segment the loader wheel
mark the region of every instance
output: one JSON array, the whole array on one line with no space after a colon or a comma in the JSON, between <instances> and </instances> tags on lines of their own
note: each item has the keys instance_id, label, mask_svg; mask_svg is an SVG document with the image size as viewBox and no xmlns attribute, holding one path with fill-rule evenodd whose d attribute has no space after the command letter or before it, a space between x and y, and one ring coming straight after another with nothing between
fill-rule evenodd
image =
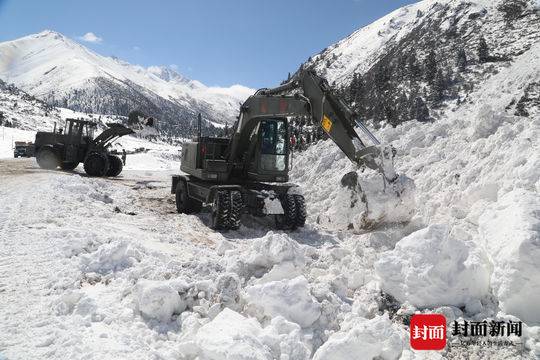
<instances>
[{"instance_id":1,"label":"loader wheel","mask_svg":"<svg viewBox=\"0 0 540 360\"><path fill-rule=\"evenodd\" d=\"M188 214L200 212L202 207L202 203L196 200L189 198L185 181L179 181L176 187L175 193L177 213L183 213Z\"/></svg>"},{"instance_id":2,"label":"loader wheel","mask_svg":"<svg viewBox=\"0 0 540 360\"><path fill-rule=\"evenodd\" d=\"M122 171L123 169L123 165L122 161L118 156L114 155L108 155L109 167L109 168L106 175L112 177L118 176Z\"/></svg>"},{"instance_id":3,"label":"loader wheel","mask_svg":"<svg viewBox=\"0 0 540 360\"><path fill-rule=\"evenodd\" d=\"M36 160L40 168L51 170L55 169L57 168L59 164L59 160L56 154L52 149L48 148L41 148L36 156Z\"/></svg>"},{"instance_id":4,"label":"loader wheel","mask_svg":"<svg viewBox=\"0 0 540 360\"><path fill-rule=\"evenodd\" d=\"M295 201L296 213L296 226L299 227L304 227L307 213L306 214L305 200L303 196L301 195L293 195Z\"/></svg>"},{"instance_id":5,"label":"loader wheel","mask_svg":"<svg viewBox=\"0 0 540 360\"><path fill-rule=\"evenodd\" d=\"M243 202L242 195L240 191L231 191L230 193L231 203L231 207L229 219L229 229L237 230L240 226L241 214L242 216Z\"/></svg>"},{"instance_id":6,"label":"loader wheel","mask_svg":"<svg viewBox=\"0 0 540 360\"><path fill-rule=\"evenodd\" d=\"M109 162L107 156L104 154L96 152L88 154L84 162L84 169L86 173L90 176L94 176L98 177L105 176L109 168Z\"/></svg>"},{"instance_id":7,"label":"loader wheel","mask_svg":"<svg viewBox=\"0 0 540 360\"><path fill-rule=\"evenodd\" d=\"M64 170L70 171L75 169L78 165L80 163L76 162L63 162L61 165L61 169Z\"/></svg>"},{"instance_id":8,"label":"loader wheel","mask_svg":"<svg viewBox=\"0 0 540 360\"><path fill-rule=\"evenodd\" d=\"M212 206L211 223L211 227L216 230L229 230L229 216L231 208L231 199L230 192L226 190L222 190L216 192Z\"/></svg>"},{"instance_id":9,"label":"loader wheel","mask_svg":"<svg viewBox=\"0 0 540 360\"><path fill-rule=\"evenodd\" d=\"M294 195L285 194L287 195L282 196L280 200L284 211L284 215L276 215L276 226L280 229L287 229L292 230L296 229L297 225L297 214L296 203Z\"/></svg>"}]
</instances>

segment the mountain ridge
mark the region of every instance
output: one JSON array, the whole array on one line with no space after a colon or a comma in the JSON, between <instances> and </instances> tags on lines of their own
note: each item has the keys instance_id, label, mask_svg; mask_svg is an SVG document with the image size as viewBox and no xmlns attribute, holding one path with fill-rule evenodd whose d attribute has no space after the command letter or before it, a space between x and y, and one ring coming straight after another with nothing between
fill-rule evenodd
<instances>
[{"instance_id":1,"label":"mountain ridge","mask_svg":"<svg viewBox=\"0 0 540 360\"><path fill-rule=\"evenodd\" d=\"M221 126L234 121L239 104L254 91L240 85L234 85L228 88L209 87L195 80L188 79L171 68L154 66L146 68L128 63L117 58L102 56L61 34L50 29L36 34L29 35L15 40L0 43L0 78L45 101L51 105L70 108L77 111L121 115L126 116L131 110L140 110L162 121L162 130L179 135L185 135L193 132L196 115L200 112L208 123L208 127Z\"/></svg>"}]
</instances>

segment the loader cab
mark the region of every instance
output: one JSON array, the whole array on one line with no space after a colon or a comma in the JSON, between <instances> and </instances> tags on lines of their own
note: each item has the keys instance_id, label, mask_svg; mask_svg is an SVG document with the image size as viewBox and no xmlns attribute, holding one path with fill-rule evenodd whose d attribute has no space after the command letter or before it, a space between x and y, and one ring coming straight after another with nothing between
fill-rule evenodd
<instances>
[{"instance_id":1,"label":"loader cab","mask_svg":"<svg viewBox=\"0 0 540 360\"><path fill-rule=\"evenodd\" d=\"M65 144L65 159L69 162L82 162L88 146L94 136L94 131L98 124L90 121L74 119L66 119Z\"/></svg>"},{"instance_id":2,"label":"loader cab","mask_svg":"<svg viewBox=\"0 0 540 360\"><path fill-rule=\"evenodd\" d=\"M288 156L289 152L288 141L288 126L286 118L263 118L255 128L252 134L252 138L255 149L251 149L251 159L248 171L248 177L253 180L259 181L276 182L284 182L288 181Z\"/></svg>"}]
</instances>

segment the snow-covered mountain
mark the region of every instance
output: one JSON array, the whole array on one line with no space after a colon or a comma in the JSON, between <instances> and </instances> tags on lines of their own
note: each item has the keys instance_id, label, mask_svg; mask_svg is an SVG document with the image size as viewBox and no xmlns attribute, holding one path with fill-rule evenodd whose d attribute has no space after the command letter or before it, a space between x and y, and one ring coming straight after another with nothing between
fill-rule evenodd
<instances>
[{"instance_id":1,"label":"snow-covered mountain","mask_svg":"<svg viewBox=\"0 0 540 360\"><path fill-rule=\"evenodd\" d=\"M199 82L184 77L171 68L154 66L147 68L130 64L116 58L102 56L57 32L50 31L43 32L0 44L0 79L13 84L32 95L50 104L83 112L104 114L127 115L130 111L138 109L161 120L161 129L178 134L187 134L194 125L197 113L202 113L204 119L214 123L221 124L233 121L238 111L239 103L252 93L251 89L238 85L228 88L208 87Z\"/></svg>"},{"instance_id":2,"label":"snow-covered mountain","mask_svg":"<svg viewBox=\"0 0 540 360\"><path fill-rule=\"evenodd\" d=\"M440 118L449 110L454 111L467 101L471 92L495 74L508 67L515 58L527 51L540 40L540 5L532 0L425 0L399 9L361 29L309 59L301 66L314 69L340 90L363 118L374 119L375 123L388 122L395 125L404 121L415 119L423 121ZM532 116L539 113L540 102L538 81L534 79L525 79L518 92L505 104L511 113Z\"/></svg>"}]
</instances>

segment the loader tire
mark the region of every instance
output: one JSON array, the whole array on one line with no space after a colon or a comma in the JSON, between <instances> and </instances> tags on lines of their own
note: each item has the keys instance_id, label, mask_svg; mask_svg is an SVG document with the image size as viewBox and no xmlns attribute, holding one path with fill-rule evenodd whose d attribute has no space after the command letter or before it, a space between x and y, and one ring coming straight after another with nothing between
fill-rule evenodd
<instances>
[{"instance_id":1,"label":"loader tire","mask_svg":"<svg viewBox=\"0 0 540 360\"><path fill-rule=\"evenodd\" d=\"M295 199L293 195L286 194L281 197L281 203L284 211L284 215L276 215L276 224L279 229L290 230L295 230L297 226L297 214L296 203Z\"/></svg>"},{"instance_id":2,"label":"loader tire","mask_svg":"<svg viewBox=\"0 0 540 360\"><path fill-rule=\"evenodd\" d=\"M305 200L303 196L301 195L293 195L295 201L296 213L296 220L295 222L297 227L304 227L306 219L307 213L306 214Z\"/></svg>"},{"instance_id":3,"label":"loader tire","mask_svg":"<svg viewBox=\"0 0 540 360\"><path fill-rule=\"evenodd\" d=\"M63 162L61 165L61 169L63 170L70 171L74 170L78 165L80 163L76 162Z\"/></svg>"},{"instance_id":4,"label":"loader tire","mask_svg":"<svg viewBox=\"0 0 540 360\"><path fill-rule=\"evenodd\" d=\"M37 154L36 159L39 167L43 169L52 170L56 169L60 163L59 159L57 155L51 148L45 147L46 148L41 148Z\"/></svg>"},{"instance_id":5,"label":"loader tire","mask_svg":"<svg viewBox=\"0 0 540 360\"><path fill-rule=\"evenodd\" d=\"M179 213L190 214L200 212L202 207L202 203L189 197L187 190L186 182L181 180L178 183L176 187L175 194L177 212Z\"/></svg>"},{"instance_id":6,"label":"loader tire","mask_svg":"<svg viewBox=\"0 0 540 360\"><path fill-rule=\"evenodd\" d=\"M88 154L84 162L84 169L86 173L90 176L97 177L101 177L106 175L109 168L109 163L108 159L106 155L98 152L95 152Z\"/></svg>"},{"instance_id":7,"label":"loader tire","mask_svg":"<svg viewBox=\"0 0 540 360\"><path fill-rule=\"evenodd\" d=\"M230 191L231 207L229 217L229 228L233 230L237 230L240 226L243 207L243 201L241 192L236 190Z\"/></svg>"},{"instance_id":8,"label":"loader tire","mask_svg":"<svg viewBox=\"0 0 540 360\"><path fill-rule=\"evenodd\" d=\"M108 155L109 167L109 168L106 175L110 177L114 177L119 175L122 171L123 169L123 165L122 161L118 156L114 155Z\"/></svg>"},{"instance_id":9,"label":"loader tire","mask_svg":"<svg viewBox=\"0 0 540 360\"><path fill-rule=\"evenodd\" d=\"M231 200L230 191L225 190L221 190L216 192L212 206L211 213L211 225L212 229L219 230L228 230L230 222L229 222L231 206Z\"/></svg>"}]
</instances>

